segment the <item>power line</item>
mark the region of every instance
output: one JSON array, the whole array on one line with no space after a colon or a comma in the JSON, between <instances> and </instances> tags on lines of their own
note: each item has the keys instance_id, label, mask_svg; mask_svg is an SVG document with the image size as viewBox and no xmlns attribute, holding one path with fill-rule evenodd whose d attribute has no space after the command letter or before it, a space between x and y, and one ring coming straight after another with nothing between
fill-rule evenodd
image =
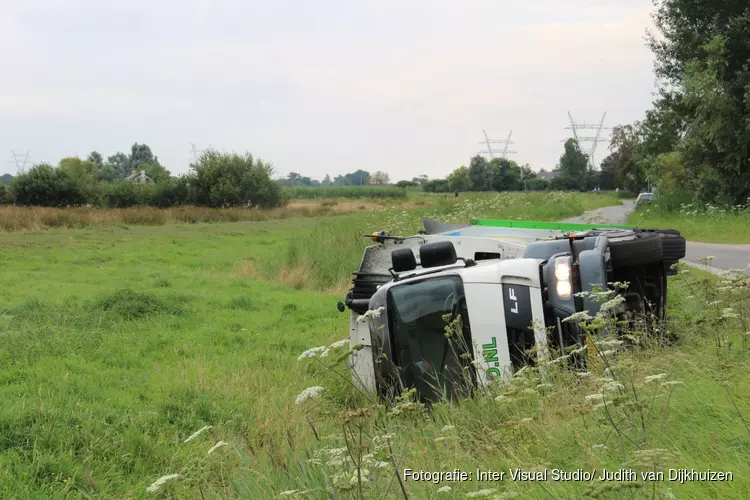
<instances>
[{"instance_id":1,"label":"power line","mask_svg":"<svg viewBox=\"0 0 750 500\"><path fill-rule=\"evenodd\" d=\"M478 143L484 145L488 148L485 150L479 151L479 154L488 154L492 160L495 154L499 154L499 157L503 159L507 159L507 155L516 153L517 152L508 150L509 145L515 143L511 141L512 129L510 132L506 140L490 140L486 130L483 129L485 140ZM503 150L494 149L492 148L492 144L499 144L503 145Z\"/></svg>"},{"instance_id":2,"label":"power line","mask_svg":"<svg viewBox=\"0 0 750 500\"><path fill-rule=\"evenodd\" d=\"M613 127L604 127L603 125L607 112L605 111L599 123L578 123L574 121L570 112L568 114L571 125L564 129L572 131L573 137L584 152L588 155L590 168L595 168L594 154L595 154L598 144L602 142L608 142L610 138L605 138L601 137L601 130L611 130ZM583 130L596 131L595 136L578 136L578 130ZM592 143L589 147L585 148L582 143Z\"/></svg>"}]
</instances>

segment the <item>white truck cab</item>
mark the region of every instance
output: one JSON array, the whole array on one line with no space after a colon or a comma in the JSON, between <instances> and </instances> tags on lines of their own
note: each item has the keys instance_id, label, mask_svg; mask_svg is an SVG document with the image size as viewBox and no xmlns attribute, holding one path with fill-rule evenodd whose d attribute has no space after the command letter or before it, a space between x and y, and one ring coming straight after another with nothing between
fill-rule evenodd
<instances>
[{"instance_id":1,"label":"white truck cab","mask_svg":"<svg viewBox=\"0 0 750 500\"><path fill-rule=\"evenodd\" d=\"M548 357L549 351L583 342L576 325L561 324L561 319L584 309L595 315L599 305L574 295L629 276L639 283L623 307L623 312L659 305L653 310L662 316L666 293L666 264L680 259L679 251L665 256L662 246L663 232L607 227L594 229L577 225L578 233L547 227L542 222L531 228L471 225L456 227L425 220L425 226L434 233L402 238L379 233L372 234L375 245L368 246L344 303L339 303L339 310L350 309L350 342L355 349L350 362L353 378L363 389L388 399L405 388L416 388L422 399L433 401L463 396L477 387L506 379L523 366Z\"/></svg>"}]
</instances>

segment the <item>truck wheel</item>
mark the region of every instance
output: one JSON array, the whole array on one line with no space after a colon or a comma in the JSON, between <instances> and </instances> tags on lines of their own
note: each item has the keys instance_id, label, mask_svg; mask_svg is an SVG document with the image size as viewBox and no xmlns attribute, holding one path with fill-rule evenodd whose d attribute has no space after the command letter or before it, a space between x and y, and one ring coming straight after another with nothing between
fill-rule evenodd
<instances>
[{"instance_id":1,"label":"truck wheel","mask_svg":"<svg viewBox=\"0 0 750 500\"><path fill-rule=\"evenodd\" d=\"M686 249L686 241L684 237L668 233L662 233L663 238L662 243L663 259L669 261L677 261L685 257Z\"/></svg>"},{"instance_id":2,"label":"truck wheel","mask_svg":"<svg viewBox=\"0 0 750 500\"><path fill-rule=\"evenodd\" d=\"M661 261L663 257L662 250L662 235L658 233L650 233L639 233L636 238L628 240L610 241L609 245L612 264L615 268L641 266L655 263Z\"/></svg>"}]
</instances>

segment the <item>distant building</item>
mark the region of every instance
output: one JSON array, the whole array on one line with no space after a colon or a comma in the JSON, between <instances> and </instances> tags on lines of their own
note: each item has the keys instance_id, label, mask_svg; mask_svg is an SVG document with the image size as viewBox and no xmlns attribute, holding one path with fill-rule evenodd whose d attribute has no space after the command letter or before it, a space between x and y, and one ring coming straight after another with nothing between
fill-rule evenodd
<instances>
[{"instance_id":1,"label":"distant building","mask_svg":"<svg viewBox=\"0 0 750 500\"><path fill-rule=\"evenodd\" d=\"M543 170L537 173L538 178L543 179L549 181L555 178L559 175L559 172L554 171L550 172L547 172Z\"/></svg>"},{"instance_id":2,"label":"distant building","mask_svg":"<svg viewBox=\"0 0 750 500\"><path fill-rule=\"evenodd\" d=\"M133 182L137 184L149 184L154 182L148 174L143 170L139 170L141 171L136 171L130 174L126 179L127 180Z\"/></svg>"}]
</instances>

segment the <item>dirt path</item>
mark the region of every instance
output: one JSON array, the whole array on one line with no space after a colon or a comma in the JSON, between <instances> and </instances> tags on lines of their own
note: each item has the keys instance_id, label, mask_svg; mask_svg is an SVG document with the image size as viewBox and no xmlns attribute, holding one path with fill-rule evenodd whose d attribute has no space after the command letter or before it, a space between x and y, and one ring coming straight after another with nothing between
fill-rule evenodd
<instances>
[{"instance_id":1,"label":"dirt path","mask_svg":"<svg viewBox=\"0 0 750 500\"><path fill-rule=\"evenodd\" d=\"M723 244L695 242L687 241L686 255L683 262L717 274L722 270L733 269L743 269L750 264L750 245L746 244ZM633 200L622 200L622 205L605 207L588 212L580 216L563 220L562 222L581 223L595 223L621 225L627 224L628 214L636 207ZM709 256L715 257L708 266L701 263L700 259ZM750 273L750 268L746 271Z\"/></svg>"}]
</instances>

